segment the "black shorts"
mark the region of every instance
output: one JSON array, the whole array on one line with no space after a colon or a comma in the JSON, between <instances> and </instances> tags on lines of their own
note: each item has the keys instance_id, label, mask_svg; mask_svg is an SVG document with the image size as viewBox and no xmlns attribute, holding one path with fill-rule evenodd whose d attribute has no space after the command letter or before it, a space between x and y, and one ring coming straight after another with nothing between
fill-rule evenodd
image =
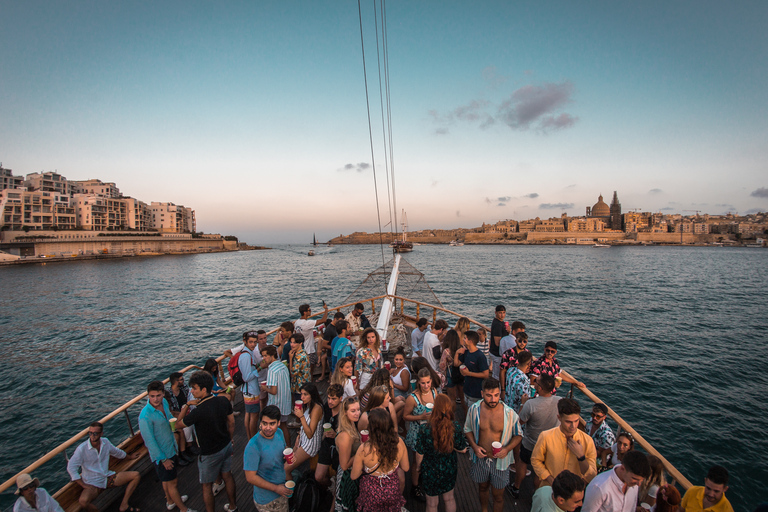
<instances>
[{"instance_id":1,"label":"black shorts","mask_svg":"<svg viewBox=\"0 0 768 512\"><path fill-rule=\"evenodd\" d=\"M162 462L157 462L154 464L156 472L158 479L162 482L167 482L175 480L177 478L178 456L174 454L174 457L170 459L173 463L173 467L170 471L166 469Z\"/></svg>"},{"instance_id":2,"label":"black shorts","mask_svg":"<svg viewBox=\"0 0 768 512\"><path fill-rule=\"evenodd\" d=\"M530 466L531 462L532 451L527 449L521 443L520 448L520 457L521 461L522 461L528 465Z\"/></svg>"},{"instance_id":3,"label":"black shorts","mask_svg":"<svg viewBox=\"0 0 768 512\"><path fill-rule=\"evenodd\" d=\"M339 461L338 453L335 446L335 440L333 439L323 438L322 440L320 449L318 453L318 464L322 464L327 466L338 467Z\"/></svg>"}]
</instances>

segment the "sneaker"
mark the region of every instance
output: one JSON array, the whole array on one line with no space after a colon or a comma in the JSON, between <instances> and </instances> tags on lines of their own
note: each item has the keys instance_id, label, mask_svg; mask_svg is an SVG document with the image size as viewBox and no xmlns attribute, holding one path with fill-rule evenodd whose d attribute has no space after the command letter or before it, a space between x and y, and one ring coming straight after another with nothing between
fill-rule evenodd
<instances>
[{"instance_id":1,"label":"sneaker","mask_svg":"<svg viewBox=\"0 0 768 512\"><path fill-rule=\"evenodd\" d=\"M174 509L175 507L176 509L176 504L172 502L170 503L166 503L166 507L169 511ZM182 503L186 503L188 499L188 495L184 495L180 496Z\"/></svg>"},{"instance_id":2,"label":"sneaker","mask_svg":"<svg viewBox=\"0 0 768 512\"><path fill-rule=\"evenodd\" d=\"M421 502L426 502L426 498L420 486L418 485L412 487L411 491L411 495L417 500Z\"/></svg>"},{"instance_id":3,"label":"sneaker","mask_svg":"<svg viewBox=\"0 0 768 512\"><path fill-rule=\"evenodd\" d=\"M216 496L225 488L225 483L223 480L219 483L214 483L212 487L213 495Z\"/></svg>"},{"instance_id":4,"label":"sneaker","mask_svg":"<svg viewBox=\"0 0 768 512\"><path fill-rule=\"evenodd\" d=\"M185 451L186 452L182 452L179 456L179 460L182 461L187 461L185 462L190 463L195 460L195 456Z\"/></svg>"},{"instance_id":5,"label":"sneaker","mask_svg":"<svg viewBox=\"0 0 768 512\"><path fill-rule=\"evenodd\" d=\"M189 465L190 463L190 461L184 457L182 456L180 456L178 462L178 466L180 467L184 467Z\"/></svg>"},{"instance_id":6,"label":"sneaker","mask_svg":"<svg viewBox=\"0 0 768 512\"><path fill-rule=\"evenodd\" d=\"M512 497L515 498L519 498L520 494L520 490L513 485L515 484L509 484L506 488L507 492L509 492Z\"/></svg>"},{"instance_id":7,"label":"sneaker","mask_svg":"<svg viewBox=\"0 0 768 512\"><path fill-rule=\"evenodd\" d=\"M225 512L237 512L237 507L231 508L229 503L228 503L226 504L225 504L223 508L224 508Z\"/></svg>"}]
</instances>

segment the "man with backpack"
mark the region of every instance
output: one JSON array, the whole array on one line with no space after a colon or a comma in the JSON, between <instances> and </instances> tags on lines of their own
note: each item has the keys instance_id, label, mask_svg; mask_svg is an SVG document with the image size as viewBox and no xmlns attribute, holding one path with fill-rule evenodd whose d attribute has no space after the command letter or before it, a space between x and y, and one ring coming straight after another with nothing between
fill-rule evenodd
<instances>
[{"instance_id":1,"label":"man with backpack","mask_svg":"<svg viewBox=\"0 0 768 512\"><path fill-rule=\"evenodd\" d=\"M232 356L228 365L228 369L234 385L240 385L243 396L245 411L244 423L248 440L258 432L258 420L260 409L260 401L259 368L254 353L258 340L258 333L254 331L245 332L243 337L244 341L242 350Z\"/></svg>"}]
</instances>

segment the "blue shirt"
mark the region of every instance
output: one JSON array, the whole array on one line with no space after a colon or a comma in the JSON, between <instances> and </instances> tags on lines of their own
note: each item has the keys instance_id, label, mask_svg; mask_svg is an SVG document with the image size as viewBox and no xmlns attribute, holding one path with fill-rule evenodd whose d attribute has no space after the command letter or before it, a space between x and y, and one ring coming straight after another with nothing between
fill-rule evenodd
<instances>
[{"instance_id":1,"label":"blue shirt","mask_svg":"<svg viewBox=\"0 0 768 512\"><path fill-rule=\"evenodd\" d=\"M277 386L277 394L268 394L268 405L275 405L281 410L281 415L286 416L291 414L293 399L291 391L290 378L290 373L285 363L281 361L273 361L268 368L267 379L267 386Z\"/></svg>"},{"instance_id":2,"label":"blue shirt","mask_svg":"<svg viewBox=\"0 0 768 512\"><path fill-rule=\"evenodd\" d=\"M173 417L170 411L168 403L164 398L162 404L163 412L155 408L148 402L142 410L139 416L139 426L145 445L148 449L151 461L156 463L169 459L177 454L177 446L169 421Z\"/></svg>"},{"instance_id":3,"label":"blue shirt","mask_svg":"<svg viewBox=\"0 0 768 512\"><path fill-rule=\"evenodd\" d=\"M413 352L417 352L421 353L423 348L423 344L424 336L429 328L428 328L423 331L417 327L412 331L411 338L411 343Z\"/></svg>"},{"instance_id":4,"label":"blue shirt","mask_svg":"<svg viewBox=\"0 0 768 512\"><path fill-rule=\"evenodd\" d=\"M354 348L348 338L336 336L331 343L331 373L335 370L338 360L344 357L351 356L355 354Z\"/></svg>"},{"instance_id":5,"label":"blue shirt","mask_svg":"<svg viewBox=\"0 0 768 512\"><path fill-rule=\"evenodd\" d=\"M265 439L259 431L246 445L243 456L243 470L248 471L254 471L262 478L272 484L282 484L286 482L283 460L283 451L286 447L282 431L279 427L271 439ZM253 499L258 504L265 505L280 497L277 493L253 485Z\"/></svg>"},{"instance_id":6,"label":"blue shirt","mask_svg":"<svg viewBox=\"0 0 768 512\"><path fill-rule=\"evenodd\" d=\"M238 365L244 382L241 388L243 393L253 396L257 396L260 394L259 379L259 368L255 365L253 352L246 347L243 347L243 350L234 357L238 357Z\"/></svg>"}]
</instances>

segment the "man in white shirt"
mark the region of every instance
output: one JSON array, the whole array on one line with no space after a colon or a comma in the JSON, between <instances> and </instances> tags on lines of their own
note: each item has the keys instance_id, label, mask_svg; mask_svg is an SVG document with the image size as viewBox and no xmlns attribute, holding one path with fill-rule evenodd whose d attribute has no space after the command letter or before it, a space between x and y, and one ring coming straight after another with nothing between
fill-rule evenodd
<instances>
[{"instance_id":1,"label":"man in white shirt","mask_svg":"<svg viewBox=\"0 0 768 512\"><path fill-rule=\"evenodd\" d=\"M612 469L596 476L586 488L582 512L634 512L637 505L638 487L646 478L650 477L651 471L646 455L638 451L631 450L625 454L621 464L617 465Z\"/></svg>"},{"instance_id":2,"label":"man in white shirt","mask_svg":"<svg viewBox=\"0 0 768 512\"><path fill-rule=\"evenodd\" d=\"M436 321L432 329L424 335L423 354L430 366L437 372L439 371L439 362L441 357L442 351L440 347L440 339L444 336L448 329L448 323L444 320L441 319Z\"/></svg>"},{"instance_id":3,"label":"man in white shirt","mask_svg":"<svg viewBox=\"0 0 768 512\"><path fill-rule=\"evenodd\" d=\"M328 313L328 308L324 304L324 313L322 317L316 320L310 319L311 313L311 308L309 304L302 304L299 308L301 318L294 322L295 329L304 336L304 350L308 356L310 364L310 375L314 374L314 368L319 362L314 334L314 330L317 325L324 325L327 319Z\"/></svg>"},{"instance_id":4,"label":"man in white shirt","mask_svg":"<svg viewBox=\"0 0 768 512\"><path fill-rule=\"evenodd\" d=\"M98 508L91 503L103 489L122 486L126 486L125 495L119 507L120 512L134 512L134 508L129 505L129 499L139 483L140 479L140 473L136 471L128 471L116 473L109 470L109 460L110 456L123 460L128 455L124 451L116 447L107 439L101 437L103 432L103 424L94 421L88 428L89 439L78 446L68 463L67 470L72 480L76 482L83 488L79 500L80 506L90 512L98 512ZM136 452L131 458L136 459L140 456Z\"/></svg>"},{"instance_id":5,"label":"man in white shirt","mask_svg":"<svg viewBox=\"0 0 768 512\"><path fill-rule=\"evenodd\" d=\"M551 487L547 486L540 487L534 494L532 502L531 512L572 512L582 504L586 483L580 476L567 470L563 470L554 479Z\"/></svg>"}]
</instances>

